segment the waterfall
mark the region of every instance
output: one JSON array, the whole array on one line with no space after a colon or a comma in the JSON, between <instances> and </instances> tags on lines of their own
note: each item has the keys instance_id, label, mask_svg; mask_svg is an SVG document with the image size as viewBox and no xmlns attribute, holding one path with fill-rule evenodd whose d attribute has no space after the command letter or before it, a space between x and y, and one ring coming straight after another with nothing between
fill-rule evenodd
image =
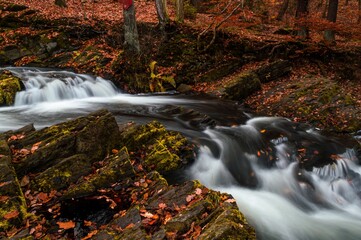
<instances>
[{"instance_id":1,"label":"waterfall","mask_svg":"<svg viewBox=\"0 0 361 240\"><path fill-rule=\"evenodd\" d=\"M200 147L197 160L188 173L192 178L197 179L210 188L229 193L235 197L240 210L244 213L251 224L255 226L258 239L292 239L299 240L308 239L317 240L360 239L361 233L361 167L357 164L358 159L354 151L350 149L337 148L335 142L329 140L310 129L302 129L296 124L281 118L261 118L250 119L246 124L234 127L218 127L204 131L215 144L217 151L205 146ZM315 166L308 170L301 164L304 159L314 157L311 153L304 155L305 146L317 146L317 150L311 152L317 155L328 154L333 157L320 166ZM270 160L274 164L267 164Z\"/></svg>"},{"instance_id":2,"label":"waterfall","mask_svg":"<svg viewBox=\"0 0 361 240\"><path fill-rule=\"evenodd\" d=\"M15 106L0 108L0 131L13 130L33 122L37 129L80 116L105 107L112 112L119 123L132 121L142 123L156 119L160 121L169 129L180 131L198 146L198 153L194 164L184 173L188 179L197 179L210 188L229 193L234 196L240 209L255 228L259 239L296 240L333 240L343 239L347 240L360 239L361 233L361 167L357 152L344 144L345 141L325 136L306 124L296 123L284 118L276 117L253 117L231 102L223 102L218 99L199 98L179 95L133 95L121 93L111 82L97 77L63 71L47 70L28 68L6 68L23 80L26 89L16 95ZM208 128L204 129L208 122L212 124ZM356 140L360 141L359 133Z\"/></svg>"},{"instance_id":3,"label":"waterfall","mask_svg":"<svg viewBox=\"0 0 361 240\"><path fill-rule=\"evenodd\" d=\"M100 77L94 77L83 74L77 74L66 71L37 71L25 69L7 68L10 70L17 76L22 79L25 86L25 91L18 92L15 99L15 106L28 105L44 102L54 102L72 99L80 99L92 97L109 97L117 95L118 91L112 83Z\"/></svg>"}]
</instances>

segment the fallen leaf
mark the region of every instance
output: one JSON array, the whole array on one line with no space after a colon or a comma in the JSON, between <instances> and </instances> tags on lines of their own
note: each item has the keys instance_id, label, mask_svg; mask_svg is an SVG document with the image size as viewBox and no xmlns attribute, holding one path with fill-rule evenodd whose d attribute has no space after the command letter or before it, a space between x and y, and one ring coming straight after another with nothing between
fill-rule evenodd
<instances>
[{"instance_id":1,"label":"fallen leaf","mask_svg":"<svg viewBox=\"0 0 361 240\"><path fill-rule=\"evenodd\" d=\"M186 198L186 201L189 202L191 202L195 196L195 194L190 194L192 195L188 195Z\"/></svg>"},{"instance_id":2,"label":"fallen leaf","mask_svg":"<svg viewBox=\"0 0 361 240\"><path fill-rule=\"evenodd\" d=\"M158 206L160 209L164 209L168 206L164 203L159 203Z\"/></svg>"},{"instance_id":3,"label":"fallen leaf","mask_svg":"<svg viewBox=\"0 0 361 240\"><path fill-rule=\"evenodd\" d=\"M116 149L112 149L112 153L114 154L116 154L120 151Z\"/></svg>"},{"instance_id":4,"label":"fallen leaf","mask_svg":"<svg viewBox=\"0 0 361 240\"><path fill-rule=\"evenodd\" d=\"M198 188L196 188L195 191L196 195L201 195L202 193L202 189Z\"/></svg>"},{"instance_id":5,"label":"fallen leaf","mask_svg":"<svg viewBox=\"0 0 361 240\"><path fill-rule=\"evenodd\" d=\"M67 221L69 222L58 222L56 223L60 226L58 227L65 230L70 229L75 227L75 222L71 221Z\"/></svg>"},{"instance_id":6,"label":"fallen leaf","mask_svg":"<svg viewBox=\"0 0 361 240\"><path fill-rule=\"evenodd\" d=\"M147 218L152 218L154 215L153 214L149 212L144 212L146 213L141 213L140 215Z\"/></svg>"},{"instance_id":7,"label":"fallen leaf","mask_svg":"<svg viewBox=\"0 0 361 240\"><path fill-rule=\"evenodd\" d=\"M21 179L20 184L20 186L23 187L27 186L29 183L30 182L29 177L30 176L26 175Z\"/></svg>"},{"instance_id":8,"label":"fallen leaf","mask_svg":"<svg viewBox=\"0 0 361 240\"><path fill-rule=\"evenodd\" d=\"M99 230L92 230L94 231L89 232L86 237L82 238L81 239L81 240L85 240L90 239L99 232L97 231Z\"/></svg>"},{"instance_id":9,"label":"fallen leaf","mask_svg":"<svg viewBox=\"0 0 361 240\"><path fill-rule=\"evenodd\" d=\"M233 203L237 201L234 199L228 199L224 202L231 203Z\"/></svg>"},{"instance_id":10,"label":"fallen leaf","mask_svg":"<svg viewBox=\"0 0 361 240\"><path fill-rule=\"evenodd\" d=\"M17 217L19 214L20 213L16 210L15 210L13 211L12 211L4 215L3 218L7 220Z\"/></svg>"},{"instance_id":11,"label":"fallen leaf","mask_svg":"<svg viewBox=\"0 0 361 240\"><path fill-rule=\"evenodd\" d=\"M7 200L11 197L7 196L0 196L0 202L8 201Z\"/></svg>"}]
</instances>

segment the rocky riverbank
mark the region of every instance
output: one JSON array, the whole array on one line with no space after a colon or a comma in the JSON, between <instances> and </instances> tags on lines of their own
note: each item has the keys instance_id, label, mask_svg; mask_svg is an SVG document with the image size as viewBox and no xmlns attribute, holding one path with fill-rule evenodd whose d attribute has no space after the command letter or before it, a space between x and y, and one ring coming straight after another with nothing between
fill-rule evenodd
<instances>
[{"instance_id":1,"label":"rocky riverbank","mask_svg":"<svg viewBox=\"0 0 361 240\"><path fill-rule=\"evenodd\" d=\"M190 239L196 237L200 239L255 239L255 232L238 209L232 196L208 189L196 181L189 181L179 185L169 185L167 181L160 173L166 174L181 168L191 161L193 155L192 147L184 137L177 132L167 131L159 122L151 122L145 125L126 124L118 126L113 116L107 110L101 110L90 115L36 131L31 125L18 130L1 133L0 165L2 169L0 177L1 206L0 237L19 239L41 238L100 239Z\"/></svg>"}]
</instances>

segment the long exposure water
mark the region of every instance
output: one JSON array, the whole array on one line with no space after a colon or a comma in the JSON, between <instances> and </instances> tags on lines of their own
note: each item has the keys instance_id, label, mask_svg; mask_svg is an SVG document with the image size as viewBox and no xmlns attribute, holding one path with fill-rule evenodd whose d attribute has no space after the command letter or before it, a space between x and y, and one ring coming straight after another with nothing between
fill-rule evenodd
<instances>
[{"instance_id":1,"label":"long exposure water","mask_svg":"<svg viewBox=\"0 0 361 240\"><path fill-rule=\"evenodd\" d=\"M273 117L255 117L245 111L235 103L202 97L181 96L176 94L132 95L123 93L110 82L99 77L52 70L27 68L6 68L21 78L26 89L17 94L14 106L0 108L0 132L17 129L31 123L37 128L41 128L86 114L102 108L111 110L119 124L130 121L145 123L157 118L169 129L180 131L198 146L197 160L184 173L186 179L198 179L207 187L232 194L236 199L240 209L255 228L259 239L346 239L361 239L361 170L359 157L355 148L356 141L347 136L342 139L322 135L319 131L305 124L296 123L283 118Z\"/></svg>"}]
</instances>

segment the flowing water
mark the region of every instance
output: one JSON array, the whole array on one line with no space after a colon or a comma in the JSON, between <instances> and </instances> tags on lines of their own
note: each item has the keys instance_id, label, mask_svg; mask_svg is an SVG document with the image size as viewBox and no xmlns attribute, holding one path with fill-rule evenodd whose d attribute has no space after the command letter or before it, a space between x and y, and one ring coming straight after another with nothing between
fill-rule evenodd
<instances>
[{"instance_id":1,"label":"flowing water","mask_svg":"<svg viewBox=\"0 0 361 240\"><path fill-rule=\"evenodd\" d=\"M232 194L236 199L240 209L255 228L259 239L346 239L361 239L361 171L359 155L352 147L356 145L356 140L346 137L339 139L321 135L319 131L304 124L295 123L284 118L270 117L255 117L245 111L235 103L206 98L182 96L176 94L154 95L131 95L123 93L110 82L99 77L77 74L65 71L25 68L6 68L23 80L26 90L17 94L14 106L0 108L0 131L13 130L33 122L37 129L80 116L102 108L107 108L113 113L119 123L131 121L143 123L156 119L166 125L168 129L180 131L198 146L198 153L195 162L184 173L185 178L198 179L208 187Z\"/></svg>"}]
</instances>

